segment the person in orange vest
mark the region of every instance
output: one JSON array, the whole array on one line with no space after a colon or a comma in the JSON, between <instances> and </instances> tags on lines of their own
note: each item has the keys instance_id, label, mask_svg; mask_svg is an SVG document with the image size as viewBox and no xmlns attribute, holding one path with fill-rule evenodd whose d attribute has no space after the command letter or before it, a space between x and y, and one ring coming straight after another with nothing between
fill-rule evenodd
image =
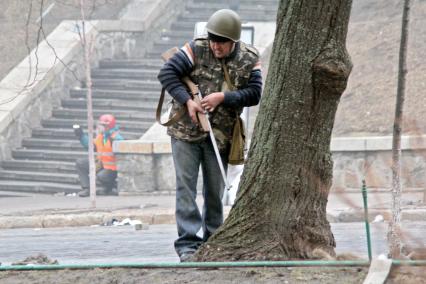
<instances>
[{"instance_id":1,"label":"person in orange vest","mask_svg":"<svg viewBox=\"0 0 426 284\"><path fill-rule=\"evenodd\" d=\"M102 185L102 190L98 190L95 192L99 195L118 195L116 190L117 186L116 177L117 179L117 169L116 158L112 150L113 141L124 140L120 133L114 116L110 114L105 114L100 116L97 125L97 135L94 140L94 143L96 155L95 159L96 163L96 176L97 184ZM90 195L89 187L90 183L89 178L89 162L88 158L81 158L76 161L76 167L82 189L78 194L81 197L86 197ZM87 149L89 140L87 134L85 134L79 125L73 125L74 132L82 145Z\"/></svg>"}]
</instances>

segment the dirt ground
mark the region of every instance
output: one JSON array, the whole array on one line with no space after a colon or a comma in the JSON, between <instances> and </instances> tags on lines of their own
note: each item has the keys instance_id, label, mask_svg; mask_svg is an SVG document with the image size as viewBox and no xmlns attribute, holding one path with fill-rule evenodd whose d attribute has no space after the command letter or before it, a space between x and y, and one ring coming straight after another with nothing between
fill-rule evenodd
<instances>
[{"instance_id":1,"label":"dirt ground","mask_svg":"<svg viewBox=\"0 0 426 284\"><path fill-rule=\"evenodd\" d=\"M62 279L60 283L126 283L239 283L336 283L336 279L340 279L342 283L362 283L367 273L367 268L346 268L342 269L330 268L243 268L233 268L231 269L154 269L150 270L142 269L104 269L61 271L1 272L0 277L0 282L9 283L57 283L58 279Z\"/></svg>"},{"instance_id":2,"label":"dirt ground","mask_svg":"<svg viewBox=\"0 0 426 284\"><path fill-rule=\"evenodd\" d=\"M348 284L353 283L362 283L366 277L368 272L368 267L350 267L341 268L325 267L321 268L313 267L302 268L247 268L195 269L189 268L175 269L119 269L121 268L109 269L73 270L45 271L14 271L0 272L0 283L16 284L21 283L41 283L46 284L50 283L95 284L124 283L128 284L133 283L159 283L163 284L168 283L277 283L329 283L331 284L342 283ZM386 283L415 283L426 283L426 270L422 267L403 267L393 269Z\"/></svg>"}]
</instances>

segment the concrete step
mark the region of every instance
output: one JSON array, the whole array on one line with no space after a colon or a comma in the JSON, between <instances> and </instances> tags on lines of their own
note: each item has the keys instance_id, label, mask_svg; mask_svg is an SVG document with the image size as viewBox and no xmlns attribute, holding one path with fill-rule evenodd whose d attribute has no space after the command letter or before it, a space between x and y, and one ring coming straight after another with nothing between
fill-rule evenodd
<instances>
[{"instance_id":1,"label":"concrete step","mask_svg":"<svg viewBox=\"0 0 426 284\"><path fill-rule=\"evenodd\" d=\"M243 23L257 21L275 21L276 16L277 12L277 6L266 6L260 4L252 7L246 7L242 9L238 12ZM208 21L209 17L218 9L210 9L212 8L205 9L202 7L194 7L191 11L184 14L179 17L179 21L198 22Z\"/></svg>"},{"instance_id":2,"label":"concrete step","mask_svg":"<svg viewBox=\"0 0 426 284\"><path fill-rule=\"evenodd\" d=\"M190 12L195 11L202 9L208 10L209 9L215 11L219 9L228 8L226 4L230 5L231 1L227 0L217 0L213 1L193 1L193 3L188 3L185 10ZM276 10L278 7L278 0L255 0L249 1L239 0L240 3L238 13L242 11L253 10L258 6L275 7Z\"/></svg>"},{"instance_id":3,"label":"concrete step","mask_svg":"<svg viewBox=\"0 0 426 284\"><path fill-rule=\"evenodd\" d=\"M240 7L247 6L255 5L258 3L269 3L274 4L272 3L278 4L278 0L238 0ZM213 3L221 4L222 6L218 7L221 9L222 8L230 8L226 5L231 5L232 1L228 0L215 0ZM199 0L192 0L192 5L209 5L213 1ZM191 5L189 2L188 6Z\"/></svg>"},{"instance_id":4,"label":"concrete step","mask_svg":"<svg viewBox=\"0 0 426 284\"><path fill-rule=\"evenodd\" d=\"M148 110L132 111L134 110L124 111L110 111L110 109L104 110L94 110L93 115L95 119L103 114L108 113L112 113L117 120L117 122L120 126L124 124L128 121L137 122L148 122L153 123L154 115L155 117L155 112L153 108ZM53 114L53 118L68 119L74 119L83 120L87 119L87 113L85 109L57 109L52 112Z\"/></svg>"},{"instance_id":5,"label":"concrete step","mask_svg":"<svg viewBox=\"0 0 426 284\"><path fill-rule=\"evenodd\" d=\"M163 49L153 50L155 51L150 51L145 54L145 57L150 58L160 58L162 54L163 53L169 48L163 48L165 49L161 48Z\"/></svg>"},{"instance_id":6,"label":"concrete step","mask_svg":"<svg viewBox=\"0 0 426 284\"><path fill-rule=\"evenodd\" d=\"M87 152L77 152L65 151L43 150L43 151L35 149L19 149L12 151L12 158L19 160L25 159L32 160L37 160L58 161L75 162L79 158L83 158L87 156Z\"/></svg>"},{"instance_id":7,"label":"concrete step","mask_svg":"<svg viewBox=\"0 0 426 284\"><path fill-rule=\"evenodd\" d=\"M163 37L163 38L155 42L152 49L157 51L159 49L165 51L166 51L171 48L176 47L180 48L181 47L187 42L191 40L191 38L169 38L167 39Z\"/></svg>"},{"instance_id":8,"label":"concrete step","mask_svg":"<svg viewBox=\"0 0 426 284\"><path fill-rule=\"evenodd\" d=\"M76 138L68 140L59 140L57 139L55 140L47 139L31 138L27 138L22 141L22 147L29 149L41 149L45 150L76 151L85 151L84 147L81 144Z\"/></svg>"},{"instance_id":9,"label":"concrete step","mask_svg":"<svg viewBox=\"0 0 426 284\"><path fill-rule=\"evenodd\" d=\"M0 180L0 189L5 191L26 192L52 194L60 192L69 193L75 193L81 190L81 188L79 185L73 184L46 182L23 181L5 180Z\"/></svg>"},{"instance_id":10,"label":"concrete step","mask_svg":"<svg viewBox=\"0 0 426 284\"><path fill-rule=\"evenodd\" d=\"M61 128L37 128L32 130L32 137L34 138L49 139L53 140L60 139L76 139L76 138L72 129L70 128L65 128L67 129ZM128 140L139 139L141 136L140 131L134 132L132 132L120 130L121 135L126 139Z\"/></svg>"},{"instance_id":11,"label":"concrete step","mask_svg":"<svg viewBox=\"0 0 426 284\"><path fill-rule=\"evenodd\" d=\"M228 0L217 0L213 1L191 1L193 2L186 5L185 14L191 14L195 16L200 14L205 13L209 16L216 10L225 8L235 10L237 7L238 11L237 12L240 16L243 21L251 20L252 17L258 13L257 8L262 7L268 7L275 8L277 11L279 0L263 0L239 1L238 7ZM209 18L207 16L206 20Z\"/></svg>"},{"instance_id":12,"label":"concrete step","mask_svg":"<svg viewBox=\"0 0 426 284\"><path fill-rule=\"evenodd\" d=\"M55 139L76 139L74 132L72 128L58 129L38 128L36 128L32 130L32 138L36 138Z\"/></svg>"},{"instance_id":13,"label":"concrete step","mask_svg":"<svg viewBox=\"0 0 426 284\"><path fill-rule=\"evenodd\" d=\"M189 41L193 38L194 34L194 31L192 30L185 30L181 31L177 30L167 30L161 33L161 40L179 39L184 42Z\"/></svg>"},{"instance_id":14,"label":"concrete step","mask_svg":"<svg viewBox=\"0 0 426 284\"><path fill-rule=\"evenodd\" d=\"M118 90L99 90L95 89L91 91L93 100L100 99L106 100L115 99L120 99L121 101L128 100L137 100L149 102L158 102L159 94L159 90L151 91L140 91L124 90L126 91ZM70 94L71 98L81 98L86 99L87 95L87 89L71 89Z\"/></svg>"},{"instance_id":15,"label":"concrete step","mask_svg":"<svg viewBox=\"0 0 426 284\"><path fill-rule=\"evenodd\" d=\"M31 172L33 171L28 172L22 171L8 171L4 170L0 172L0 180L17 180L21 181L44 182L64 183L71 184L78 184L79 180L77 174L68 174L60 173L62 174L53 173Z\"/></svg>"},{"instance_id":16,"label":"concrete step","mask_svg":"<svg viewBox=\"0 0 426 284\"><path fill-rule=\"evenodd\" d=\"M156 91L161 92L161 84L157 81L130 80L122 79L93 79L93 87L98 89L117 90L129 90L152 91Z\"/></svg>"},{"instance_id":17,"label":"concrete step","mask_svg":"<svg viewBox=\"0 0 426 284\"><path fill-rule=\"evenodd\" d=\"M142 69L146 70L148 69L159 70L163 64L162 60L160 59L149 59L141 58L139 59L110 59L100 60L99 64L99 68L103 68L114 69L112 68L123 69L127 68L132 69Z\"/></svg>"},{"instance_id":18,"label":"concrete step","mask_svg":"<svg viewBox=\"0 0 426 284\"><path fill-rule=\"evenodd\" d=\"M93 69L91 75L92 73L92 78L101 78L122 79L137 79L152 80L156 80L159 70L160 69L156 70L130 69L107 69L104 68L100 69Z\"/></svg>"},{"instance_id":19,"label":"concrete step","mask_svg":"<svg viewBox=\"0 0 426 284\"><path fill-rule=\"evenodd\" d=\"M46 161L42 161L20 160L9 160L1 162L1 166L4 170L13 171L23 171L42 172L57 173L76 174L75 162L68 162Z\"/></svg>"},{"instance_id":20,"label":"concrete step","mask_svg":"<svg viewBox=\"0 0 426 284\"><path fill-rule=\"evenodd\" d=\"M172 24L170 28L171 31L188 32L194 32L195 23L199 21L207 21L208 19L208 17L201 20L193 20L177 21Z\"/></svg>"},{"instance_id":21,"label":"concrete step","mask_svg":"<svg viewBox=\"0 0 426 284\"><path fill-rule=\"evenodd\" d=\"M55 118L51 118L46 120L42 120L42 126L48 128L57 128L68 129L66 128L72 129L73 124L80 124L83 128L87 129L87 123L86 119L69 119ZM156 118L152 117L151 121L142 121L138 122L130 121L119 121L120 129L124 131L135 132L140 131L141 134L145 132L154 122Z\"/></svg>"},{"instance_id":22,"label":"concrete step","mask_svg":"<svg viewBox=\"0 0 426 284\"><path fill-rule=\"evenodd\" d=\"M112 114L116 117L119 128L124 131L130 131L130 129L137 129L140 131L149 127L154 124L155 120L155 113L152 109L151 112L126 111L116 112L118 111L111 112L107 112ZM87 114L85 110L69 109L62 109L58 110L53 110L53 119L75 120L84 121L87 119ZM96 119L106 112L95 111L94 113L95 123Z\"/></svg>"},{"instance_id":23,"label":"concrete step","mask_svg":"<svg viewBox=\"0 0 426 284\"><path fill-rule=\"evenodd\" d=\"M92 99L92 105L94 113L97 116L102 113L108 112L117 113L117 117L119 113L125 113L135 111L146 113L152 113L156 108L158 102L153 100L146 101L140 100L133 101L127 100L111 99L107 100L103 99ZM63 108L74 108L85 111L87 108L87 100L82 98L77 99L73 98L71 99L64 99L60 102ZM159 93L157 96L159 97Z\"/></svg>"},{"instance_id":24,"label":"concrete step","mask_svg":"<svg viewBox=\"0 0 426 284\"><path fill-rule=\"evenodd\" d=\"M208 20L212 13L218 9L210 8L205 8L202 6L194 6L189 6L192 7L179 17L177 21L172 24L170 30L175 31L193 31L196 22L205 22ZM241 8L238 12L243 23L256 21L275 22L278 6L277 4L273 5L260 3L255 5L246 7L240 6Z\"/></svg>"}]
</instances>

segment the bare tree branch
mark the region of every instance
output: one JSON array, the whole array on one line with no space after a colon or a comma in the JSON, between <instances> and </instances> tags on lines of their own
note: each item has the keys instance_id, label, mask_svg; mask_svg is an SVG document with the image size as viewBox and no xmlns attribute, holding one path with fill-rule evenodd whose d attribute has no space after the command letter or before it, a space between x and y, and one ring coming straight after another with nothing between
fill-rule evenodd
<instances>
[{"instance_id":1,"label":"bare tree branch","mask_svg":"<svg viewBox=\"0 0 426 284\"><path fill-rule=\"evenodd\" d=\"M40 73L39 68L39 59L38 55L39 45L42 37L44 39L47 45L52 51L55 57L54 65L58 61L69 71L70 71L75 80L81 83L81 81L78 77L76 72L66 63L59 57L55 49L52 45L48 40L44 28L44 24L43 19L45 15L44 6L45 3L44 0L40 0L39 18L37 19L38 25L36 41L36 45L34 49L35 65L33 65L32 49L30 42L30 29L33 10L33 0L30 1L30 2L25 24L25 45L27 50L28 58L29 70L27 78L25 83L23 86L15 96L0 101L0 105L9 103L17 98L21 94L25 92L37 82L38 82L37 77ZM66 4L64 1L62 4ZM35 70L33 72L33 66Z\"/></svg>"}]
</instances>

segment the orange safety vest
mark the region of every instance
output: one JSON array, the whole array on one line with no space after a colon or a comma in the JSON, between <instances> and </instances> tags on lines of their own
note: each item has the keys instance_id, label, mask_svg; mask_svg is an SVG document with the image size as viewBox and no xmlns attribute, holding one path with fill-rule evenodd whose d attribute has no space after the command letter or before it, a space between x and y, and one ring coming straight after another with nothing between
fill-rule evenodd
<instances>
[{"instance_id":1,"label":"orange safety vest","mask_svg":"<svg viewBox=\"0 0 426 284\"><path fill-rule=\"evenodd\" d=\"M102 163L103 168L112 170L117 171L116 159L113 152L112 147L112 143L111 139L108 139L105 144L103 143L104 139L104 138L103 134L99 134L96 138L94 142L94 143L96 147L97 157ZM109 137L113 139L116 135L116 132L115 132Z\"/></svg>"}]
</instances>

